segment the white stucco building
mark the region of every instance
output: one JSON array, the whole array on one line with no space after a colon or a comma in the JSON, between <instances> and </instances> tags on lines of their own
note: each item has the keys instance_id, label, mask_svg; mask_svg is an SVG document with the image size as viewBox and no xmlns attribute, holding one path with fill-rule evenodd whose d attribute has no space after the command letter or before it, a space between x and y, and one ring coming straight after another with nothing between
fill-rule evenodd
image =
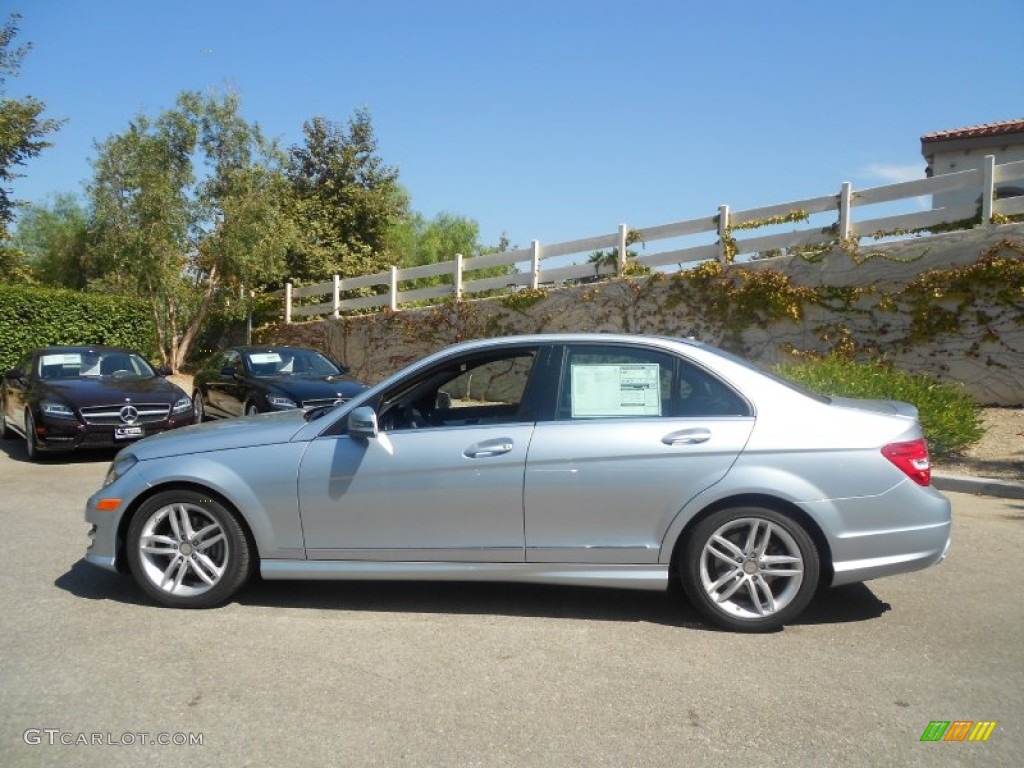
<instances>
[{"instance_id":1,"label":"white stucco building","mask_svg":"<svg viewBox=\"0 0 1024 768\"><path fill-rule=\"evenodd\" d=\"M1024 160L1024 118L934 132L921 136L921 151L927 163L926 174L929 177L961 171L981 168L985 155L994 155L997 164ZM933 195L933 208L943 208L980 202L971 198L977 196L970 191L958 190ZM1024 195L1024 186L1015 183L1006 185L996 185L996 199Z\"/></svg>"}]
</instances>

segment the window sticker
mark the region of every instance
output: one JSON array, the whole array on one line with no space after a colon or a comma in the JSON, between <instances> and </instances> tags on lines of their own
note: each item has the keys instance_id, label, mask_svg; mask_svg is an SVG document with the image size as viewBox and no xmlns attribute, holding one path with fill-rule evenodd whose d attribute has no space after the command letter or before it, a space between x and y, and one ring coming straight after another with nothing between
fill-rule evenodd
<instances>
[{"instance_id":1,"label":"window sticker","mask_svg":"<svg viewBox=\"0 0 1024 768\"><path fill-rule=\"evenodd\" d=\"M282 358L279 353L253 353L248 356L251 364L275 364L280 363Z\"/></svg>"},{"instance_id":2,"label":"window sticker","mask_svg":"<svg viewBox=\"0 0 1024 768\"><path fill-rule=\"evenodd\" d=\"M65 365L70 366L81 366L82 359L80 354L76 353L70 354L46 354L41 357L41 366L48 366Z\"/></svg>"},{"instance_id":3,"label":"window sticker","mask_svg":"<svg viewBox=\"0 0 1024 768\"><path fill-rule=\"evenodd\" d=\"M573 364L570 371L572 404L572 418L640 416L661 416L660 367L657 363L640 364Z\"/></svg>"}]
</instances>

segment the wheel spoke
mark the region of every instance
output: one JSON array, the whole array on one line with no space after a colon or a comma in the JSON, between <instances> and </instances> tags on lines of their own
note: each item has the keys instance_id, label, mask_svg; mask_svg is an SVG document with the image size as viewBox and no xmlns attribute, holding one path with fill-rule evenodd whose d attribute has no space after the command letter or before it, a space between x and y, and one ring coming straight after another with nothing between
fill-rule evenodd
<instances>
[{"instance_id":1,"label":"wheel spoke","mask_svg":"<svg viewBox=\"0 0 1024 768\"><path fill-rule=\"evenodd\" d=\"M192 569L204 582L211 586L217 582L223 573L223 569L219 567L205 554L198 554L191 560Z\"/></svg>"},{"instance_id":2,"label":"wheel spoke","mask_svg":"<svg viewBox=\"0 0 1024 768\"><path fill-rule=\"evenodd\" d=\"M716 595L712 594L713 599L720 603L725 601L732 597L735 593L746 581L741 577L737 577L736 580L721 592Z\"/></svg>"},{"instance_id":3,"label":"wheel spoke","mask_svg":"<svg viewBox=\"0 0 1024 768\"><path fill-rule=\"evenodd\" d=\"M751 553L755 548L757 535L760 523L757 519L750 522L750 523L747 535L747 539L744 548L745 553Z\"/></svg>"},{"instance_id":4,"label":"wheel spoke","mask_svg":"<svg viewBox=\"0 0 1024 768\"><path fill-rule=\"evenodd\" d=\"M727 572L708 587L709 592L716 592L720 587L728 582L732 579L737 579L742 576L741 568L735 567L733 569Z\"/></svg>"},{"instance_id":5,"label":"wheel spoke","mask_svg":"<svg viewBox=\"0 0 1024 768\"><path fill-rule=\"evenodd\" d=\"M166 590L168 583L174 581L173 585L168 591L173 591L180 585L180 581L183 575L183 571L185 567L185 560L182 556L178 555L173 558L163 574L160 586Z\"/></svg>"},{"instance_id":6,"label":"wheel spoke","mask_svg":"<svg viewBox=\"0 0 1024 768\"><path fill-rule=\"evenodd\" d=\"M771 588L760 575L755 575L751 580L751 589L754 594L761 592L764 597L764 605L758 598L756 601L759 611L764 615L767 613L775 613L777 609L774 593Z\"/></svg>"},{"instance_id":7,"label":"wheel spoke","mask_svg":"<svg viewBox=\"0 0 1024 768\"><path fill-rule=\"evenodd\" d=\"M763 557L769 545L773 531L773 525L769 522L765 522L765 529L760 543L756 545L755 553L758 558Z\"/></svg>"},{"instance_id":8,"label":"wheel spoke","mask_svg":"<svg viewBox=\"0 0 1024 768\"><path fill-rule=\"evenodd\" d=\"M196 549L200 551L204 551L218 542L226 540L225 534L218 524L213 523L196 532L193 536Z\"/></svg>"},{"instance_id":9,"label":"wheel spoke","mask_svg":"<svg viewBox=\"0 0 1024 768\"><path fill-rule=\"evenodd\" d=\"M140 544L140 550L145 553L159 555L174 555L177 550L177 542L172 538L168 536L154 534L149 536L142 537Z\"/></svg>"},{"instance_id":10,"label":"wheel spoke","mask_svg":"<svg viewBox=\"0 0 1024 768\"><path fill-rule=\"evenodd\" d=\"M718 544L724 551L728 555L724 558L732 562L737 558L742 558L743 554L742 550L730 540L721 535L715 534L707 544L705 549L718 556L718 552L711 548L712 543Z\"/></svg>"},{"instance_id":11,"label":"wheel spoke","mask_svg":"<svg viewBox=\"0 0 1024 768\"><path fill-rule=\"evenodd\" d=\"M751 601L759 615L765 615L764 607L759 596L757 587L753 579L749 579L746 581L747 591Z\"/></svg>"}]
</instances>

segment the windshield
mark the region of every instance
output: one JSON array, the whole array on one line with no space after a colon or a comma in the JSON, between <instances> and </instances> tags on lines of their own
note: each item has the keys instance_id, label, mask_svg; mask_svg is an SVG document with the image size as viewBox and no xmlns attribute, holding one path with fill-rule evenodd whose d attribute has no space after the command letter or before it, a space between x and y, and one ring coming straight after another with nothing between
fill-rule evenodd
<instances>
[{"instance_id":1,"label":"windshield","mask_svg":"<svg viewBox=\"0 0 1024 768\"><path fill-rule=\"evenodd\" d=\"M257 377L300 376L322 377L342 374L337 366L321 354L313 351L286 349L271 350L246 353L246 363L252 374Z\"/></svg>"},{"instance_id":2,"label":"windshield","mask_svg":"<svg viewBox=\"0 0 1024 768\"><path fill-rule=\"evenodd\" d=\"M38 376L44 380L91 378L127 378L138 379L155 377L155 372L145 360L136 354L119 350L103 351L88 350L62 353L51 353L40 355Z\"/></svg>"}]
</instances>

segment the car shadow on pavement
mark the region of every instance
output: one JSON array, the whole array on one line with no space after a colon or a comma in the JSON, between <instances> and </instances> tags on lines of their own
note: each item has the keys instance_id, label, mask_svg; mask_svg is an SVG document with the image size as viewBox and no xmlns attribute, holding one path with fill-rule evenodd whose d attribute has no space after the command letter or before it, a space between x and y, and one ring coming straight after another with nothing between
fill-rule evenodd
<instances>
[{"instance_id":1,"label":"car shadow on pavement","mask_svg":"<svg viewBox=\"0 0 1024 768\"><path fill-rule=\"evenodd\" d=\"M68 571L56 579L54 583L56 587L77 597L92 600L109 600L131 605L148 606L152 604L128 576L111 572L93 565L82 559L72 565Z\"/></svg>"},{"instance_id":2,"label":"car shadow on pavement","mask_svg":"<svg viewBox=\"0 0 1024 768\"><path fill-rule=\"evenodd\" d=\"M679 589L662 592L524 584L429 582L284 582L255 580L236 599L242 605L378 612L439 613L614 621L635 621L713 631L718 630L702 620ZM880 616L891 607L880 600L863 583L822 591L794 624L818 624L866 621Z\"/></svg>"},{"instance_id":3,"label":"car shadow on pavement","mask_svg":"<svg viewBox=\"0 0 1024 768\"><path fill-rule=\"evenodd\" d=\"M241 606L388 613L477 615L625 622L642 622L709 631L720 631L702 620L679 590L663 592L544 585L493 583L336 581L265 581L257 577L233 601ZM876 619L891 608L861 583L822 591L793 625L838 624ZM57 587L83 599L113 601L149 607L152 603L138 590L129 576L112 573L80 560L54 582Z\"/></svg>"},{"instance_id":4,"label":"car shadow on pavement","mask_svg":"<svg viewBox=\"0 0 1024 768\"><path fill-rule=\"evenodd\" d=\"M43 454L41 458L35 462L30 461L27 454L24 440L20 439L0 440L0 451L13 461L26 464L63 465L82 463L111 462L119 449L111 448L95 448L64 452Z\"/></svg>"}]
</instances>

